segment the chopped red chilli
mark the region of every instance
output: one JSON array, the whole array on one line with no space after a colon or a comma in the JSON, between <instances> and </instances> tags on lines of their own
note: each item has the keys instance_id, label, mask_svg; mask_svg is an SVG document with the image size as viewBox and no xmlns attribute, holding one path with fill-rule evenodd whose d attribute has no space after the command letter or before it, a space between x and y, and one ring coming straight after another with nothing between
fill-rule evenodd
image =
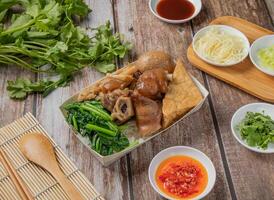
<instances>
[{"instance_id":1,"label":"chopped red chilli","mask_svg":"<svg viewBox=\"0 0 274 200\"><path fill-rule=\"evenodd\" d=\"M164 184L164 188L171 193L175 194L177 196L182 197L186 197L198 192L199 192L197 186L201 177L202 176L201 171L198 167L190 163L180 162L176 163L170 163L164 171L159 177L160 181Z\"/></svg>"}]
</instances>

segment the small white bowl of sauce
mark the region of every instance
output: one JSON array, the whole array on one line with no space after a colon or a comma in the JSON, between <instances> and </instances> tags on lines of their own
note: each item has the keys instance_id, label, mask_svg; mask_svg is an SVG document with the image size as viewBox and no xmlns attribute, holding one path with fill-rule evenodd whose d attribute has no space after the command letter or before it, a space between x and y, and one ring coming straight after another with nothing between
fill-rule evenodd
<instances>
[{"instance_id":1,"label":"small white bowl of sauce","mask_svg":"<svg viewBox=\"0 0 274 200\"><path fill-rule=\"evenodd\" d=\"M150 0L149 2L149 6L150 10L156 17L165 22L170 23L177 24L186 22L192 19L198 15L201 10L202 6L201 0Z\"/></svg>"},{"instance_id":2,"label":"small white bowl of sauce","mask_svg":"<svg viewBox=\"0 0 274 200\"><path fill-rule=\"evenodd\" d=\"M172 200L198 200L203 198L210 193L214 186L216 179L216 171L214 166L211 160L202 152L194 148L186 146L175 146L163 150L156 155L152 160L149 166L148 172L149 180L154 190L167 199Z\"/></svg>"}]
</instances>

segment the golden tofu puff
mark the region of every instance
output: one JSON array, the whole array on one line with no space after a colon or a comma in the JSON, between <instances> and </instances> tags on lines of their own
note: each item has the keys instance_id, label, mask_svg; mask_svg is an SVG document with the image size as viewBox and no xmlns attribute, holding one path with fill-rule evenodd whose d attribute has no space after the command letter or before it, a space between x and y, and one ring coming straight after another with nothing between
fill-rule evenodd
<instances>
[{"instance_id":1,"label":"golden tofu puff","mask_svg":"<svg viewBox=\"0 0 274 200\"><path fill-rule=\"evenodd\" d=\"M190 110L196 106L202 99L202 96L199 90L187 72L181 60L178 60L172 77L172 81L169 83L168 90L163 100L162 110L163 116L163 128L167 127L175 121L180 118Z\"/></svg>"}]
</instances>

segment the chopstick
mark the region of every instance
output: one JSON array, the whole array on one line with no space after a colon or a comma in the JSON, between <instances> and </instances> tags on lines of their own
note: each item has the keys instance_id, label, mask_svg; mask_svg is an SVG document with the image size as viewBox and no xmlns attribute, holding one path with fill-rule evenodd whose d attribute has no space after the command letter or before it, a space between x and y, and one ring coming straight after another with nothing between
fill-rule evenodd
<instances>
[{"instance_id":1,"label":"chopstick","mask_svg":"<svg viewBox=\"0 0 274 200\"><path fill-rule=\"evenodd\" d=\"M0 149L0 160L1 160L4 167L10 176L10 177L16 188L20 196L23 200L34 200L34 199L31 194L27 187L16 171L11 164L7 156L4 151Z\"/></svg>"}]
</instances>

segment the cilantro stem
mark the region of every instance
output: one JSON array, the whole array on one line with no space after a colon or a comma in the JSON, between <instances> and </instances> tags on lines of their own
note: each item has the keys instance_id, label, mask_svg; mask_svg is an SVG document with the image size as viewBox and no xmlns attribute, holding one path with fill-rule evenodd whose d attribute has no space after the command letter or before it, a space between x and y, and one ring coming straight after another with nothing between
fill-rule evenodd
<instances>
[{"instance_id":1,"label":"cilantro stem","mask_svg":"<svg viewBox=\"0 0 274 200\"><path fill-rule=\"evenodd\" d=\"M25 44L31 44L35 45L42 46L49 49L51 47L49 46L48 46L42 43L34 41L24 41Z\"/></svg>"},{"instance_id":2,"label":"cilantro stem","mask_svg":"<svg viewBox=\"0 0 274 200\"><path fill-rule=\"evenodd\" d=\"M20 66L26 69L28 69L34 72L41 72L41 70L38 70L34 67L33 67L24 61L14 56L10 55L5 55L7 56L0 55L0 61L2 57L2 61L5 62L5 60L11 64L12 64L12 63Z\"/></svg>"},{"instance_id":3,"label":"cilantro stem","mask_svg":"<svg viewBox=\"0 0 274 200\"><path fill-rule=\"evenodd\" d=\"M35 23L36 19L33 19L31 20L27 23L21 26L16 27L9 29L7 29L7 30L0 33L0 37L3 36L11 34L14 32L27 28L33 24Z\"/></svg>"},{"instance_id":4,"label":"cilantro stem","mask_svg":"<svg viewBox=\"0 0 274 200\"><path fill-rule=\"evenodd\" d=\"M31 49L41 50L45 52L49 49L45 49L44 47L35 46L26 44L24 46Z\"/></svg>"}]
</instances>

